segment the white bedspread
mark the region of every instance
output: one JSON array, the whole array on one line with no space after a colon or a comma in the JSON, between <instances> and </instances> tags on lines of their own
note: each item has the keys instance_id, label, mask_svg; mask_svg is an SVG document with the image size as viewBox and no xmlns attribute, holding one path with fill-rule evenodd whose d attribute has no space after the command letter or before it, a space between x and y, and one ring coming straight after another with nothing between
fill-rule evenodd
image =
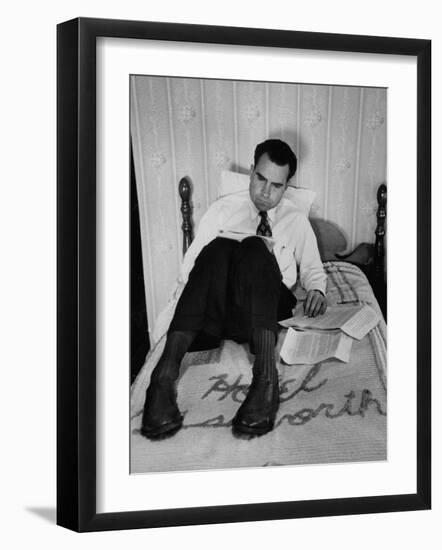
<instances>
[{"instance_id":1,"label":"white bedspread","mask_svg":"<svg viewBox=\"0 0 442 550\"><path fill-rule=\"evenodd\" d=\"M171 438L152 442L139 433L145 393L151 373L164 348L164 338L151 350L142 369L133 384L131 394L131 469L132 473L220 468L244 467L382 460L386 460L386 327L381 312L366 278L358 268L344 262L329 262L324 264L328 277L327 297L332 304L358 302L367 303L379 312L380 322L366 337L353 343L350 363L327 361L311 366L290 366L278 363L281 392L281 403L274 430L264 436L247 440L235 438L231 431L230 422L243 399L250 381L253 356L249 354L248 346L227 341L217 350L187 354L184 360L178 385L178 404L185 416L183 428ZM278 342L280 348L285 333L282 329Z\"/></svg>"}]
</instances>

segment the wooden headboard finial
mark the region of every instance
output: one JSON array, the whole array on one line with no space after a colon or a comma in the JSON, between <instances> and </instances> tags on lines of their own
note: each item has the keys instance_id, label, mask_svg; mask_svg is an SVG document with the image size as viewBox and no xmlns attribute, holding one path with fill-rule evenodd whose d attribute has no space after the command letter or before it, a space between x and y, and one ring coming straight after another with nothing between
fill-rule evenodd
<instances>
[{"instance_id":1,"label":"wooden headboard finial","mask_svg":"<svg viewBox=\"0 0 442 550\"><path fill-rule=\"evenodd\" d=\"M183 177L179 183L179 192L181 199L181 209L183 221L182 225L183 235L183 255L185 254L193 239L193 232L191 220L191 213L192 209L190 204L191 186L190 180L186 177Z\"/></svg>"},{"instance_id":2,"label":"wooden headboard finial","mask_svg":"<svg viewBox=\"0 0 442 550\"><path fill-rule=\"evenodd\" d=\"M385 243L384 244L385 232L386 206L387 198L387 189L385 184L381 184L378 189L377 194L378 209L377 210L377 224L375 232L376 237L375 242L375 277L382 279L384 275Z\"/></svg>"}]
</instances>

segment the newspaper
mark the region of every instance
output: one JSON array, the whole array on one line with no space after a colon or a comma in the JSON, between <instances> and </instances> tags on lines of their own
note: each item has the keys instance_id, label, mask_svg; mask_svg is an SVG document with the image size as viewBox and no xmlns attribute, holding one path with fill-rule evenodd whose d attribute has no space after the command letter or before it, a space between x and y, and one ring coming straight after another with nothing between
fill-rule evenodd
<instances>
[{"instance_id":1,"label":"newspaper","mask_svg":"<svg viewBox=\"0 0 442 550\"><path fill-rule=\"evenodd\" d=\"M275 242L272 238L259 235L254 234L256 233L239 231L229 230L219 230L218 235L220 237L231 239L231 240L235 240L240 242L244 239L248 237L257 237L262 239L265 243L270 252L271 250L272 252Z\"/></svg>"},{"instance_id":2,"label":"newspaper","mask_svg":"<svg viewBox=\"0 0 442 550\"><path fill-rule=\"evenodd\" d=\"M304 315L302 306L295 309L293 317L279 322L282 326L306 329L323 330L330 330L339 329L351 337L360 340L371 330L377 325L380 319L378 314L369 305L343 305L329 306L325 314L314 317L309 317Z\"/></svg>"},{"instance_id":3,"label":"newspaper","mask_svg":"<svg viewBox=\"0 0 442 550\"><path fill-rule=\"evenodd\" d=\"M302 364L307 365L334 358L344 362L349 362L350 354L353 340L343 332L339 331L320 332L310 331L297 331L289 327L280 352L281 359L287 364L291 365L296 364Z\"/></svg>"}]
</instances>

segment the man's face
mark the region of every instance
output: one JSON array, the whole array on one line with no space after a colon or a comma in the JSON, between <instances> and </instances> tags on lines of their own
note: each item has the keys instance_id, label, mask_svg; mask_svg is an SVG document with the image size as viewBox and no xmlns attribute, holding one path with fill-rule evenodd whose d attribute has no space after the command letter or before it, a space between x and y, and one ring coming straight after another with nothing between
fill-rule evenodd
<instances>
[{"instance_id":1,"label":"man's face","mask_svg":"<svg viewBox=\"0 0 442 550\"><path fill-rule=\"evenodd\" d=\"M265 153L259 159L257 165L251 168L249 191L251 199L254 204L259 211L266 211L275 207L280 201L287 187L287 180L289 169L289 165L280 166L271 161L267 153Z\"/></svg>"}]
</instances>

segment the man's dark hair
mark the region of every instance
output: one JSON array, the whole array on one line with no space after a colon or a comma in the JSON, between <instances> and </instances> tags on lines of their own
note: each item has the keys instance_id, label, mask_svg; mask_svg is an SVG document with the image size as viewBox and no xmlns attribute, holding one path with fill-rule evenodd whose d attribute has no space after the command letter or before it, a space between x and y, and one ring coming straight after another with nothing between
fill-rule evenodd
<instances>
[{"instance_id":1,"label":"man's dark hair","mask_svg":"<svg viewBox=\"0 0 442 550\"><path fill-rule=\"evenodd\" d=\"M295 174L297 166L297 157L287 143L279 139L269 139L257 145L254 154L254 165L255 167L263 154L267 153L271 161L280 166L289 165L289 171L287 181Z\"/></svg>"}]
</instances>

